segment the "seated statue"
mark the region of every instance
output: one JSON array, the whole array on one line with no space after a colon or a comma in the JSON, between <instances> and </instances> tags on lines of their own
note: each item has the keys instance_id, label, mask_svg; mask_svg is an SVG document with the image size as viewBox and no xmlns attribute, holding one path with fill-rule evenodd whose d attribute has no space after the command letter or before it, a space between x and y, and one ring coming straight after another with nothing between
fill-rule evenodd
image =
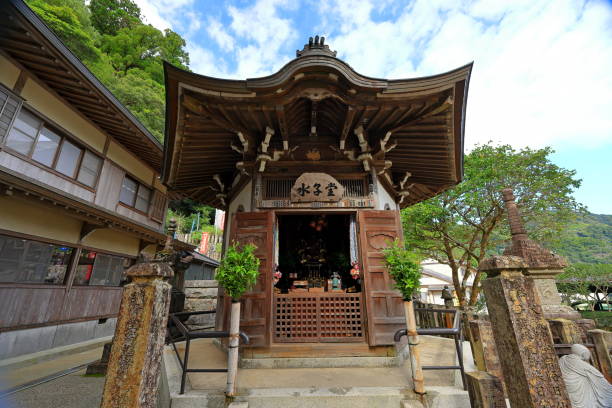
<instances>
[{"instance_id":1,"label":"seated statue","mask_svg":"<svg viewBox=\"0 0 612 408\"><path fill-rule=\"evenodd\" d=\"M570 399L573 408L612 408L612 387L601 373L594 367L588 363L591 357L590 352L585 346L578 344L574 344L571 348L572 354L561 357L559 361L562 374Z\"/></svg>"}]
</instances>

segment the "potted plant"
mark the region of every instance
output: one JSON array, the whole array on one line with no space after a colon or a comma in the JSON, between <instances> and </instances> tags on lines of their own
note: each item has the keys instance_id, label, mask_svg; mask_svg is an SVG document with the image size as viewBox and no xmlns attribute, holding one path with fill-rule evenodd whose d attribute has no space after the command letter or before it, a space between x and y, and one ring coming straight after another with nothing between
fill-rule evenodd
<instances>
[{"instance_id":1,"label":"potted plant","mask_svg":"<svg viewBox=\"0 0 612 408\"><path fill-rule=\"evenodd\" d=\"M401 292L404 302L405 316L407 328L408 342L410 353L412 374L414 386L414 391L419 394L425 394L423 377L418 346L419 342L414 311L413 300L413 295L419 291L422 270L418 257L414 254L407 250L396 241L382 251L385 257L385 263L390 276L395 282L395 288Z\"/></svg>"},{"instance_id":2,"label":"potted plant","mask_svg":"<svg viewBox=\"0 0 612 408\"><path fill-rule=\"evenodd\" d=\"M240 314L240 297L254 286L258 279L260 261L254 254L256 247L251 244L245 245L241 248L235 243L229 247L217 270L215 278L224 289L227 296L231 297L230 327L230 331L228 355L228 375L226 393L229 396L233 396L235 391L235 384L238 362L239 328Z\"/></svg>"}]
</instances>

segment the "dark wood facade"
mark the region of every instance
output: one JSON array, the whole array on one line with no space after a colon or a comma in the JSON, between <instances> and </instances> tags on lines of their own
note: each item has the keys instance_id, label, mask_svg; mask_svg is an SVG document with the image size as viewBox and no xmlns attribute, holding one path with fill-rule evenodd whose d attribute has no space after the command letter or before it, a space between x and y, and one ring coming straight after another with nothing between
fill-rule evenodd
<instances>
[{"instance_id":1,"label":"dark wood facade","mask_svg":"<svg viewBox=\"0 0 612 408\"><path fill-rule=\"evenodd\" d=\"M324 342L365 343L371 347L391 345L394 332L405 325L401 295L396 291L384 265L381 250L395 239L401 239L400 209L431 197L459 183L463 174L463 135L470 65L437 76L403 80L374 79L360 75L342 61L317 37L297 53L298 57L269 77L241 80L224 80L197 75L166 65L167 115L163 179L169 186L171 195L184 196L228 211L227 245L230 241L255 244L261 261L259 282L242 300L241 329L248 333L254 347L266 348L284 343ZM343 214L352 217L356 231L354 240L356 261L361 267L361 292L352 293L290 290L287 294L275 290L272 273L278 254L278 224L281 216L301 214L308 216ZM304 201L291 194L303 177L333 179L343 196L328 200L318 196ZM221 292L218 304L217 326L227 327L229 301Z\"/></svg>"}]
</instances>

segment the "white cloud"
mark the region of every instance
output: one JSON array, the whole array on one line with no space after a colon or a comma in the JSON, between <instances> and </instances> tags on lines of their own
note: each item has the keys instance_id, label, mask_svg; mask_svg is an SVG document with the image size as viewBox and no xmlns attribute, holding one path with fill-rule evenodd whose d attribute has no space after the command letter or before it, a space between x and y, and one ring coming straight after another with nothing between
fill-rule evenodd
<instances>
[{"instance_id":1,"label":"white cloud","mask_svg":"<svg viewBox=\"0 0 612 408\"><path fill-rule=\"evenodd\" d=\"M330 46L359 73L376 77L407 78L441 73L474 61L474 69L470 85L466 131L467 146L493 140L520 146L530 145L536 147L564 143L597 146L612 140L611 96L612 92L612 7L603 1L565 0L514 0L510 2L486 0L415 0L408 3L391 0L378 1L324 0L317 3L318 16L309 16L319 25L305 33L298 33L299 22L290 19L285 12L298 6L309 7L313 5L287 0L257 0L246 5L215 8L208 18L202 18L202 4L189 0L136 0L149 22L159 28L171 27L186 38L191 58L191 70L207 75L241 79L271 74L293 58L285 45L294 44L299 48L312 31L325 35ZM206 44L206 37L218 44L220 52L215 53Z\"/></svg>"},{"instance_id":2,"label":"white cloud","mask_svg":"<svg viewBox=\"0 0 612 408\"><path fill-rule=\"evenodd\" d=\"M234 49L235 43L234 38L228 34L224 27L218 19L210 18L208 22L207 32L211 38L213 38L224 51L230 51Z\"/></svg>"},{"instance_id":3,"label":"white cloud","mask_svg":"<svg viewBox=\"0 0 612 408\"><path fill-rule=\"evenodd\" d=\"M257 0L253 6L242 9L231 6L227 9L231 19L230 27L240 45L236 50L237 66L235 74L241 78L268 75L290 60L291 56L283 54L281 50L286 43L293 40L298 36L290 20L279 17L279 9L288 8L294 6L289 0Z\"/></svg>"},{"instance_id":4,"label":"white cloud","mask_svg":"<svg viewBox=\"0 0 612 408\"><path fill-rule=\"evenodd\" d=\"M440 73L455 68L473 60L475 64L470 85L466 131L467 146L493 140L520 146L530 145L536 147L558 143L570 143L595 146L612 140L611 96L612 92L612 7L602 2L585 2L576 0L536 1L532 0L505 2L477 1L468 2L418 0L401 10L395 18L373 18L374 3L361 2L354 6L351 2L339 0L325 4L323 11L332 15L324 18L321 29L332 33L328 43L360 73L381 77L402 78Z\"/></svg>"}]
</instances>

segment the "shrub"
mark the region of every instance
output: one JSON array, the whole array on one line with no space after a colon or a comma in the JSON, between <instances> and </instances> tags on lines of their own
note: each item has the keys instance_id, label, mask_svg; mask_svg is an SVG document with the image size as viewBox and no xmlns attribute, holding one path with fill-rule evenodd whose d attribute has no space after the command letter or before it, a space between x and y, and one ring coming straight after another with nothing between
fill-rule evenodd
<instances>
[{"instance_id":1,"label":"shrub","mask_svg":"<svg viewBox=\"0 0 612 408\"><path fill-rule=\"evenodd\" d=\"M397 240L390 246L383 250L386 266L390 276L394 279L395 283L394 287L400 291L405 301L412 300L413 294L417 291L420 286L421 268L418 256L399 245Z\"/></svg>"},{"instance_id":2,"label":"shrub","mask_svg":"<svg viewBox=\"0 0 612 408\"><path fill-rule=\"evenodd\" d=\"M245 245L241 250L236 243L229 247L216 272L215 278L231 298L236 301L247 291L255 285L259 272L259 267L260 261L254 254L256 247L251 244Z\"/></svg>"}]
</instances>

